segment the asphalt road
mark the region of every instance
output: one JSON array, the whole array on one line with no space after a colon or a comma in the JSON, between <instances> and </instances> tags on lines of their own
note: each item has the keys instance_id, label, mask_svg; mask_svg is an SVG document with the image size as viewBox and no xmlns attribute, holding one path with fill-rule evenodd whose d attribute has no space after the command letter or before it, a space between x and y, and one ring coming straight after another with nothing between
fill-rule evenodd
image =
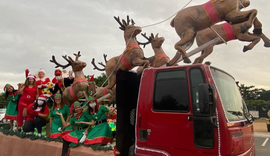
<instances>
[{"instance_id":1,"label":"asphalt road","mask_svg":"<svg viewBox=\"0 0 270 156\"><path fill-rule=\"evenodd\" d=\"M269 156L270 154L270 135L255 135L254 139L255 141L255 148L256 156Z\"/></svg>"}]
</instances>

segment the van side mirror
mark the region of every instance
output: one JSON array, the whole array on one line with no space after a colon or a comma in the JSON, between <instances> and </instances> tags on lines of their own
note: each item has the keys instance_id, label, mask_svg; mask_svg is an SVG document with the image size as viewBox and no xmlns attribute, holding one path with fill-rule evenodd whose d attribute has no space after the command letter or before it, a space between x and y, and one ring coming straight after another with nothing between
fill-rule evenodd
<instances>
[{"instance_id":1,"label":"van side mirror","mask_svg":"<svg viewBox=\"0 0 270 156\"><path fill-rule=\"evenodd\" d=\"M199 85L199 103L200 113L203 114L207 115L212 116L215 111L216 107L216 102L217 96L216 98L216 93L214 85L205 83L203 83Z\"/></svg>"}]
</instances>

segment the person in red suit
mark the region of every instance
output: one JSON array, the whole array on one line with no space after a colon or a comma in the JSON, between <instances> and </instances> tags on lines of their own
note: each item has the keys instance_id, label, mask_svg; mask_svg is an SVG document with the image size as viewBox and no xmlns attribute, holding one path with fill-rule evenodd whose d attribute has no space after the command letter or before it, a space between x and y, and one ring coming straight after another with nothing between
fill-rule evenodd
<instances>
[{"instance_id":1,"label":"person in red suit","mask_svg":"<svg viewBox=\"0 0 270 156\"><path fill-rule=\"evenodd\" d=\"M28 116L25 123L23 127L23 131L27 133L28 132L30 132L32 135L35 130L35 128L37 128L39 138L41 135L43 125L44 127L48 121L49 109L47 105L46 106L47 101L47 97L43 95L40 95L34 103L30 104L27 108L27 116Z\"/></svg>"},{"instance_id":2,"label":"person in red suit","mask_svg":"<svg viewBox=\"0 0 270 156\"><path fill-rule=\"evenodd\" d=\"M21 131L21 127L23 124L23 118L27 118L23 112L26 112L26 108L35 101L39 94L38 95L38 90L36 84L35 75L31 74L26 72L27 77L24 84L23 83L18 91L23 94L19 100L18 105L18 109L17 124L19 133Z\"/></svg>"},{"instance_id":3,"label":"person in red suit","mask_svg":"<svg viewBox=\"0 0 270 156\"><path fill-rule=\"evenodd\" d=\"M46 73L44 70L45 69L40 68L40 71L39 69L38 74L36 80L36 84L38 88L39 95L43 94L42 93L42 90L45 88L47 88L47 83L51 81L50 80L47 76L47 78L45 77Z\"/></svg>"}]
</instances>

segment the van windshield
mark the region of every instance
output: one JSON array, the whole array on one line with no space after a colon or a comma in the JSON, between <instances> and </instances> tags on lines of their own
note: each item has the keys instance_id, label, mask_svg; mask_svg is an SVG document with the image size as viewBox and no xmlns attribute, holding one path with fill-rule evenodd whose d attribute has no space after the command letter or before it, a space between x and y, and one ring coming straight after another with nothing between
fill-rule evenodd
<instances>
[{"instance_id":1,"label":"van windshield","mask_svg":"<svg viewBox=\"0 0 270 156\"><path fill-rule=\"evenodd\" d=\"M213 76L215 84L216 84L218 94L219 94L225 115L228 122L234 122L246 120L245 116L247 111L245 103L244 103L238 87L235 82L234 78L232 77L228 74L218 69L211 67L211 72Z\"/></svg>"}]
</instances>

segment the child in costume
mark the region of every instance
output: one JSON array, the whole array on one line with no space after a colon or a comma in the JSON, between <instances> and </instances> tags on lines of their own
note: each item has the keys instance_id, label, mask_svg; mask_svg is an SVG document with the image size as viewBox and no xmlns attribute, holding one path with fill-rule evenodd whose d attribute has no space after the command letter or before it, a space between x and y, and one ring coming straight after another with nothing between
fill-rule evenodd
<instances>
[{"instance_id":1,"label":"child in costume","mask_svg":"<svg viewBox=\"0 0 270 156\"><path fill-rule=\"evenodd\" d=\"M10 129L8 130L13 130L13 126L14 120L17 120L17 117L18 113L16 108L17 108L18 101L21 95L20 96L18 92L17 94L17 90L13 89L15 88L9 84L6 84L4 88L5 93L0 94L0 96L6 97L4 98L9 101L7 107L5 115L5 119L11 120L10 121Z\"/></svg>"},{"instance_id":2,"label":"child in costume","mask_svg":"<svg viewBox=\"0 0 270 156\"><path fill-rule=\"evenodd\" d=\"M39 94L40 95L42 94L42 90L45 88L47 88L47 83L50 82L50 79L45 77L46 73L41 67L40 70L39 70L37 75L38 75L36 79L36 84L38 88Z\"/></svg>"},{"instance_id":3,"label":"child in costume","mask_svg":"<svg viewBox=\"0 0 270 156\"><path fill-rule=\"evenodd\" d=\"M67 122L65 121L62 113L60 113L56 112L57 115L60 115L62 121L63 127L64 128L65 128L71 125L73 126L74 124L76 127L76 129L74 131L62 136L63 141L62 156L64 156L67 154L69 147L69 146L73 147L77 145L82 138L85 133L85 135L88 133L89 127L95 124L94 121L89 113L85 111L83 111L83 109L81 106L80 102L76 101L73 106L74 106L74 109L75 113L71 119Z\"/></svg>"},{"instance_id":4,"label":"child in costume","mask_svg":"<svg viewBox=\"0 0 270 156\"><path fill-rule=\"evenodd\" d=\"M89 102L89 112L92 116L92 117L95 121L95 126L90 132L87 136L86 141L85 139L84 144L88 145L95 144L103 144L112 143L113 139L111 128L109 126L107 122L106 115L106 113L112 114L114 111L114 109L110 110L106 107L98 104L96 98L92 97L94 96L89 96L88 100Z\"/></svg>"},{"instance_id":5,"label":"child in costume","mask_svg":"<svg viewBox=\"0 0 270 156\"><path fill-rule=\"evenodd\" d=\"M28 118L27 118L25 123L23 127L23 131L25 132L29 132L33 133L35 128L37 128L38 132L38 136L41 136L42 127L46 125L47 124L47 120L49 113L49 109L47 105L46 104L47 97L46 97L42 95L40 96L39 96L35 103L30 104L27 108L27 112Z\"/></svg>"},{"instance_id":6,"label":"child in costume","mask_svg":"<svg viewBox=\"0 0 270 156\"><path fill-rule=\"evenodd\" d=\"M19 90L22 94L22 95L19 101L18 106L18 115L17 119L18 131L20 131L23 124L23 118L27 116L24 115L23 117L23 112L26 112L27 105L28 106L34 102L38 96L38 90L36 85L35 76L29 73L28 72L25 82Z\"/></svg>"},{"instance_id":7,"label":"child in costume","mask_svg":"<svg viewBox=\"0 0 270 156\"><path fill-rule=\"evenodd\" d=\"M51 135L48 137L53 138L62 138L62 135L64 135L72 131L72 126L67 127L64 129L62 129L63 125L61 119L62 118L58 115L56 115L56 112L61 113L62 113L63 119L64 117L65 122L68 122L71 117L69 107L65 104L64 104L62 99L61 94L56 94L54 97L53 107L51 108L50 115L50 119Z\"/></svg>"}]
</instances>

